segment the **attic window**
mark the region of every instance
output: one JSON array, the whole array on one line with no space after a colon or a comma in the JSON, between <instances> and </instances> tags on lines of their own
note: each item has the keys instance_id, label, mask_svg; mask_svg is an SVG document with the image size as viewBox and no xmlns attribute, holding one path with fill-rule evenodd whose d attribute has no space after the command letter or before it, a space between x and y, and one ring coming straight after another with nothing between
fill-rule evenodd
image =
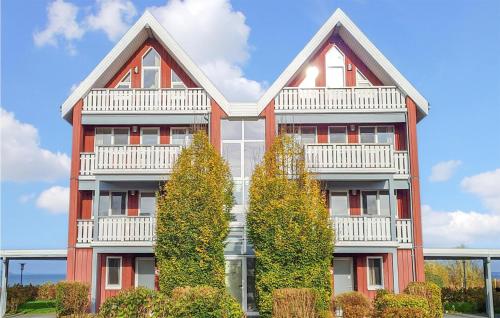
<instances>
[{"instance_id":1,"label":"attic window","mask_svg":"<svg viewBox=\"0 0 500 318\"><path fill-rule=\"evenodd\" d=\"M326 84L327 87L335 88L344 87L345 85L345 58L343 53L335 46L333 46L328 51L325 56L325 62Z\"/></svg>"},{"instance_id":2,"label":"attic window","mask_svg":"<svg viewBox=\"0 0 500 318\"><path fill-rule=\"evenodd\" d=\"M131 88L131 72L129 71L122 79L117 85L116 88L123 89Z\"/></svg>"},{"instance_id":3,"label":"attic window","mask_svg":"<svg viewBox=\"0 0 500 318\"><path fill-rule=\"evenodd\" d=\"M185 89L186 87L182 80L173 69L171 72L171 87L175 89Z\"/></svg>"},{"instance_id":4,"label":"attic window","mask_svg":"<svg viewBox=\"0 0 500 318\"><path fill-rule=\"evenodd\" d=\"M359 68L356 72L356 86L361 87L371 87L372 85L368 79L359 71Z\"/></svg>"},{"instance_id":5,"label":"attic window","mask_svg":"<svg viewBox=\"0 0 500 318\"><path fill-rule=\"evenodd\" d=\"M143 56L142 63L142 87L149 89L156 89L160 87L160 56L153 47Z\"/></svg>"}]
</instances>

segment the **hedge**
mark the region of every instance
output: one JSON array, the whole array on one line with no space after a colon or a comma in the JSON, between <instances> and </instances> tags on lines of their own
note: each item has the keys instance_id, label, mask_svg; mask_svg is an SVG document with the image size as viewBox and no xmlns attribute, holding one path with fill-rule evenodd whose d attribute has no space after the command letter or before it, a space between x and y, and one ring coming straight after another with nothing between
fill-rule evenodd
<instances>
[{"instance_id":1,"label":"hedge","mask_svg":"<svg viewBox=\"0 0 500 318\"><path fill-rule=\"evenodd\" d=\"M264 318L272 316L272 294L275 289L290 288L312 288L318 292L317 303L318 308L324 311L329 310L332 292L330 268L333 254L333 232L327 208L318 183L310 177L304 166L302 147L295 143L291 137L282 134L276 138L270 150L265 154L263 163L257 165L251 179L247 220L249 237L253 245L256 257L256 296L260 315Z\"/></svg>"},{"instance_id":2,"label":"hedge","mask_svg":"<svg viewBox=\"0 0 500 318\"><path fill-rule=\"evenodd\" d=\"M156 297L160 297L159 293L150 289L140 288L122 291L115 296L107 298L101 306L99 310L99 317L106 318L120 318L133 317L142 318L151 317Z\"/></svg>"},{"instance_id":3,"label":"hedge","mask_svg":"<svg viewBox=\"0 0 500 318\"><path fill-rule=\"evenodd\" d=\"M37 300L54 300L56 297L56 284L54 283L48 282L43 284L38 287Z\"/></svg>"},{"instance_id":4,"label":"hedge","mask_svg":"<svg viewBox=\"0 0 500 318\"><path fill-rule=\"evenodd\" d=\"M273 298L272 318L288 318L292 317L303 318L315 318L320 316L316 307L317 299L317 294L316 290L303 288L302 289L292 288L286 289L275 289L272 294Z\"/></svg>"},{"instance_id":5,"label":"hedge","mask_svg":"<svg viewBox=\"0 0 500 318\"><path fill-rule=\"evenodd\" d=\"M443 309L441 297L441 289L435 283L429 282L410 282L404 292L411 295L415 295L425 297L428 303L429 307L429 318L443 318Z\"/></svg>"},{"instance_id":6,"label":"hedge","mask_svg":"<svg viewBox=\"0 0 500 318\"><path fill-rule=\"evenodd\" d=\"M177 160L170 178L158 196L157 229L157 238L155 250L159 272L159 286L161 291L169 295L175 287L205 285L221 288L225 287L224 241L229 232L230 212L233 205L233 185L229 167L220 155L210 143L205 132L199 131L194 136L192 144L188 148L183 149Z\"/></svg>"},{"instance_id":7,"label":"hedge","mask_svg":"<svg viewBox=\"0 0 500 318\"><path fill-rule=\"evenodd\" d=\"M21 305L28 301L35 300L37 296L38 292L38 286L31 285L24 285L16 284L7 288L7 304L6 308L7 312L15 313L20 305Z\"/></svg>"},{"instance_id":8,"label":"hedge","mask_svg":"<svg viewBox=\"0 0 500 318\"><path fill-rule=\"evenodd\" d=\"M341 294L335 297L335 305L336 309L341 309L343 314L343 318L351 318L368 317L372 311L372 307L370 301L366 296L359 292L354 291Z\"/></svg>"},{"instance_id":9,"label":"hedge","mask_svg":"<svg viewBox=\"0 0 500 318\"><path fill-rule=\"evenodd\" d=\"M391 318L429 318L429 306L426 298L421 296L405 294L394 294L388 293L381 296L376 299L376 310L375 315L376 317Z\"/></svg>"},{"instance_id":10,"label":"hedge","mask_svg":"<svg viewBox=\"0 0 500 318\"><path fill-rule=\"evenodd\" d=\"M56 311L58 316L75 315L79 315L83 314L87 311L89 304L89 286L79 282L75 282L63 281L56 284Z\"/></svg>"}]
</instances>

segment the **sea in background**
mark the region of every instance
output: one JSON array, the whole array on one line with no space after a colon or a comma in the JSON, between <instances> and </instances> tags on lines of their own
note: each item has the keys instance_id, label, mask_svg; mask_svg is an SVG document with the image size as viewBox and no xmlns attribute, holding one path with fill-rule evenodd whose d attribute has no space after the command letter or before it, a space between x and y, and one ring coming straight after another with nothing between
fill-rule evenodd
<instances>
[{"instance_id":1,"label":"sea in background","mask_svg":"<svg viewBox=\"0 0 500 318\"><path fill-rule=\"evenodd\" d=\"M36 285L40 285L47 282L53 282L53 283L65 280L66 276L65 274L23 274L23 285L30 285L28 284ZM15 284L19 284L21 280L20 274L14 273L9 273L8 281L8 285L11 286Z\"/></svg>"}]
</instances>

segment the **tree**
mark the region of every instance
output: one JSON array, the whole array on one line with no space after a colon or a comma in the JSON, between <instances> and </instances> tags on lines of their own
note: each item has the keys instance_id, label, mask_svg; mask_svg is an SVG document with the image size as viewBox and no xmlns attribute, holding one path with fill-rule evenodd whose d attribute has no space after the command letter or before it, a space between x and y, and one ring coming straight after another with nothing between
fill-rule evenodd
<instances>
[{"instance_id":1,"label":"tree","mask_svg":"<svg viewBox=\"0 0 500 318\"><path fill-rule=\"evenodd\" d=\"M207 285L218 288L224 288L225 269L224 258L224 241L229 231L230 211L233 205L232 180L228 165L209 142L206 132L200 131L195 134L191 145L182 151L175 165L170 179L165 185L158 195L157 234L155 250L159 271L159 280L160 290L169 296L175 287Z\"/></svg>"},{"instance_id":2,"label":"tree","mask_svg":"<svg viewBox=\"0 0 500 318\"><path fill-rule=\"evenodd\" d=\"M265 156L263 162L256 167L251 180L247 220L249 236L254 248L256 257L256 284L257 300L261 317L270 317L272 309L272 290L283 288L313 288L318 294L317 309L324 311L328 310L332 292L330 268L333 256L333 231L328 212L318 182L312 179L305 168L302 148L287 135L279 135Z\"/></svg>"}]
</instances>

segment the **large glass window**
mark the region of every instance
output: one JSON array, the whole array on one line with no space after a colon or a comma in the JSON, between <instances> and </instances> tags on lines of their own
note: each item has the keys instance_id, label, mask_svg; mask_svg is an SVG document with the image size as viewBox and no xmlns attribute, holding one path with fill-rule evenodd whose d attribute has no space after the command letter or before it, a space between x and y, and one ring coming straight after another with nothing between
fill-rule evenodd
<instances>
[{"instance_id":1,"label":"large glass window","mask_svg":"<svg viewBox=\"0 0 500 318\"><path fill-rule=\"evenodd\" d=\"M360 143L368 143L389 144L394 144L394 126L364 126L359 128L360 136Z\"/></svg>"},{"instance_id":2,"label":"large glass window","mask_svg":"<svg viewBox=\"0 0 500 318\"><path fill-rule=\"evenodd\" d=\"M159 128L142 128L141 131L141 144L146 145L158 145L160 140L159 133Z\"/></svg>"},{"instance_id":3,"label":"large glass window","mask_svg":"<svg viewBox=\"0 0 500 318\"><path fill-rule=\"evenodd\" d=\"M303 145L307 144L316 143L317 139L316 127L312 126L288 126L286 129L286 133L294 138L294 140L298 143Z\"/></svg>"},{"instance_id":4,"label":"large glass window","mask_svg":"<svg viewBox=\"0 0 500 318\"><path fill-rule=\"evenodd\" d=\"M126 215L126 208L127 192L117 192L101 191L99 201L99 216L122 215Z\"/></svg>"},{"instance_id":5,"label":"large glass window","mask_svg":"<svg viewBox=\"0 0 500 318\"><path fill-rule=\"evenodd\" d=\"M332 143L347 143L347 127L343 126L337 126L335 127L329 127L329 142Z\"/></svg>"},{"instance_id":6,"label":"large glass window","mask_svg":"<svg viewBox=\"0 0 500 318\"><path fill-rule=\"evenodd\" d=\"M122 258L120 257L111 257L111 256L106 258L106 289L121 289L121 283L122 263Z\"/></svg>"},{"instance_id":7,"label":"large glass window","mask_svg":"<svg viewBox=\"0 0 500 318\"><path fill-rule=\"evenodd\" d=\"M241 304L243 299L242 294L243 290L242 289L242 259L236 259L232 260L225 260L225 284L228 291L231 296L232 296Z\"/></svg>"},{"instance_id":8,"label":"large glass window","mask_svg":"<svg viewBox=\"0 0 500 318\"><path fill-rule=\"evenodd\" d=\"M327 87L336 88L345 86L345 66L344 55L335 45L326 53L325 58L326 85Z\"/></svg>"},{"instance_id":9,"label":"large glass window","mask_svg":"<svg viewBox=\"0 0 500 318\"><path fill-rule=\"evenodd\" d=\"M383 268L382 270L383 262L382 257L367 257L367 264L368 276L367 274L368 282L368 289L372 290L384 288L383 277Z\"/></svg>"},{"instance_id":10,"label":"large glass window","mask_svg":"<svg viewBox=\"0 0 500 318\"><path fill-rule=\"evenodd\" d=\"M356 72L356 86L361 87L371 87L372 85L368 79L361 73L359 69Z\"/></svg>"},{"instance_id":11,"label":"large glass window","mask_svg":"<svg viewBox=\"0 0 500 318\"><path fill-rule=\"evenodd\" d=\"M348 194L347 192L331 192L330 199L330 206L332 215L337 216L345 216L349 215Z\"/></svg>"},{"instance_id":12,"label":"large glass window","mask_svg":"<svg viewBox=\"0 0 500 318\"><path fill-rule=\"evenodd\" d=\"M373 215L390 216L390 208L389 191L362 191L362 200L363 214L368 215Z\"/></svg>"},{"instance_id":13,"label":"large glass window","mask_svg":"<svg viewBox=\"0 0 500 318\"><path fill-rule=\"evenodd\" d=\"M151 48L143 57L142 64L142 87L149 89L156 89L160 87L160 57L158 53L157 53L155 49Z\"/></svg>"},{"instance_id":14,"label":"large glass window","mask_svg":"<svg viewBox=\"0 0 500 318\"><path fill-rule=\"evenodd\" d=\"M183 82L181 78L178 76L176 72L172 70L171 73L171 87L175 89L182 89L186 88L186 86Z\"/></svg>"},{"instance_id":15,"label":"large glass window","mask_svg":"<svg viewBox=\"0 0 500 318\"><path fill-rule=\"evenodd\" d=\"M375 127L360 127L360 143L374 143L376 142L376 138Z\"/></svg>"},{"instance_id":16,"label":"large glass window","mask_svg":"<svg viewBox=\"0 0 500 318\"><path fill-rule=\"evenodd\" d=\"M131 88L131 72L129 71L122 79L117 85L116 88L127 89L127 88Z\"/></svg>"},{"instance_id":17,"label":"large glass window","mask_svg":"<svg viewBox=\"0 0 500 318\"><path fill-rule=\"evenodd\" d=\"M95 129L95 146L106 145L125 145L129 144L129 128L102 128L100 127Z\"/></svg>"},{"instance_id":18,"label":"large glass window","mask_svg":"<svg viewBox=\"0 0 500 318\"><path fill-rule=\"evenodd\" d=\"M156 196L154 192L141 192L140 195L140 215L146 216L150 216L155 214L156 208Z\"/></svg>"},{"instance_id":19,"label":"large glass window","mask_svg":"<svg viewBox=\"0 0 500 318\"><path fill-rule=\"evenodd\" d=\"M258 311L256 303L256 298L255 275L255 258L248 258L246 259L247 269L247 312L256 312Z\"/></svg>"},{"instance_id":20,"label":"large glass window","mask_svg":"<svg viewBox=\"0 0 500 318\"><path fill-rule=\"evenodd\" d=\"M191 143L193 138L193 134L191 129L187 127L172 127L171 130L171 144L176 145L185 146L189 146Z\"/></svg>"}]
</instances>

